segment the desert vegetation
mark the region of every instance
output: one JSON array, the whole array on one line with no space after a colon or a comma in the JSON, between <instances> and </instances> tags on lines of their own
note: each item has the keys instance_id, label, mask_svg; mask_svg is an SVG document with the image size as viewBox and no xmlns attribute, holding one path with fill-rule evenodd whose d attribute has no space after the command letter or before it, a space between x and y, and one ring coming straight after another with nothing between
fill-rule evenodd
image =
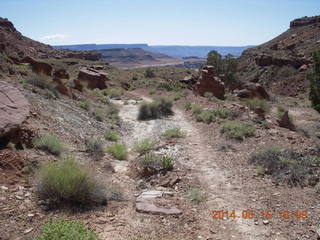
<instances>
[{"instance_id":1,"label":"desert vegetation","mask_svg":"<svg viewBox=\"0 0 320 240\"><path fill-rule=\"evenodd\" d=\"M167 99L161 98L162 99L158 100L148 103L149 102L144 102L140 105L138 117L138 120L148 120L155 119L171 115L173 114L172 109L172 103L171 101Z\"/></svg>"},{"instance_id":2,"label":"desert vegetation","mask_svg":"<svg viewBox=\"0 0 320 240\"><path fill-rule=\"evenodd\" d=\"M36 176L36 183L38 196L42 199L48 199L54 202L77 204L89 204L104 203L106 200L106 195L104 186L97 180L87 167L81 165L72 157L66 156L55 162L47 162L41 165Z\"/></svg>"},{"instance_id":3,"label":"desert vegetation","mask_svg":"<svg viewBox=\"0 0 320 240\"><path fill-rule=\"evenodd\" d=\"M37 148L44 150L54 155L59 156L61 155L65 148L63 143L62 142L57 136L47 134L49 135L47 135L33 139L33 145Z\"/></svg>"},{"instance_id":4,"label":"desert vegetation","mask_svg":"<svg viewBox=\"0 0 320 240\"><path fill-rule=\"evenodd\" d=\"M308 76L310 83L310 89L311 87L310 94L310 99L312 103L312 105L319 113L320 111L320 51L316 51L313 55L313 62L314 60L312 71Z\"/></svg>"},{"instance_id":5,"label":"desert vegetation","mask_svg":"<svg viewBox=\"0 0 320 240\"><path fill-rule=\"evenodd\" d=\"M128 156L128 153L126 145L121 143L115 143L107 147L106 151L112 155L114 157L119 160L127 160Z\"/></svg>"},{"instance_id":6,"label":"desert vegetation","mask_svg":"<svg viewBox=\"0 0 320 240\"><path fill-rule=\"evenodd\" d=\"M41 228L41 232L37 237L37 239L42 240L68 239L69 240L99 240L99 239L95 234L95 233L87 228L84 224L79 221L73 220L68 220L60 219L58 220L51 220L43 225Z\"/></svg>"},{"instance_id":7,"label":"desert vegetation","mask_svg":"<svg viewBox=\"0 0 320 240\"><path fill-rule=\"evenodd\" d=\"M253 136L254 136L255 132L255 126L252 122L236 121L228 121L221 125L220 132L223 134L228 138L232 138L240 140L243 140L248 137Z\"/></svg>"}]
</instances>

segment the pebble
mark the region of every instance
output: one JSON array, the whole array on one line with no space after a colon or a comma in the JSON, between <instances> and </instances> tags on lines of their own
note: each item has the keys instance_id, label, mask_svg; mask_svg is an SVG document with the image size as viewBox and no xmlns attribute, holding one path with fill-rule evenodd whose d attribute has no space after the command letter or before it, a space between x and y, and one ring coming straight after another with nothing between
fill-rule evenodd
<instances>
[{"instance_id":1,"label":"pebble","mask_svg":"<svg viewBox=\"0 0 320 240\"><path fill-rule=\"evenodd\" d=\"M27 234L31 232L34 228L28 228L30 229L26 229L24 232L24 234Z\"/></svg>"},{"instance_id":2,"label":"pebble","mask_svg":"<svg viewBox=\"0 0 320 240\"><path fill-rule=\"evenodd\" d=\"M8 190L8 188L4 186L1 186L1 189L4 190Z\"/></svg>"},{"instance_id":3,"label":"pebble","mask_svg":"<svg viewBox=\"0 0 320 240\"><path fill-rule=\"evenodd\" d=\"M263 223L265 225L269 224L269 221L268 220L264 220Z\"/></svg>"}]
</instances>

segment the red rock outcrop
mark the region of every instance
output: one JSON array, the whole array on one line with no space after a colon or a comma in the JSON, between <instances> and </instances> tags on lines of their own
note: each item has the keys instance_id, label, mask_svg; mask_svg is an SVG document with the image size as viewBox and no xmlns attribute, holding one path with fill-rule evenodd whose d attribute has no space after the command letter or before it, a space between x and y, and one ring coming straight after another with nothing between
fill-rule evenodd
<instances>
[{"instance_id":1,"label":"red rock outcrop","mask_svg":"<svg viewBox=\"0 0 320 240\"><path fill-rule=\"evenodd\" d=\"M0 80L0 137L6 136L18 130L21 125L27 118L30 110L28 101L26 99L19 90L6 82Z\"/></svg>"},{"instance_id":2,"label":"red rock outcrop","mask_svg":"<svg viewBox=\"0 0 320 240\"><path fill-rule=\"evenodd\" d=\"M241 90L238 92L237 96L241 98L257 98L269 100L270 98L269 94L268 93L264 87L260 84L259 83L245 82L240 85Z\"/></svg>"},{"instance_id":3,"label":"red rock outcrop","mask_svg":"<svg viewBox=\"0 0 320 240\"><path fill-rule=\"evenodd\" d=\"M53 74L55 77L62 79L69 79L69 75L67 71L65 70L67 69L61 68L60 69L56 69Z\"/></svg>"},{"instance_id":4,"label":"red rock outcrop","mask_svg":"<svg viewBox=\"0 0 320 240\"><path fill-rule=\"evenodd\" d=\"M224 84L219 77L216 76L215 70L213 66L206 66L202 69L201 74L201 76L198 81L194 87L193 91L198 94L203 95L207 92L211 92L214 96L220 99L224 99L225 89Z\"/></svg>"},{"instance_id":5,"label":"red rock outcrop","mask_svg":"<svg viewBox=\"0 0 320 240\"><path fill-rule=\"evenodd\" d=\"M23 63L30 63L31 67L32 65L32 70L36 73L40 74L41 73L48 75L46 76L50 76L52 75L53 67L49 64L45 62L39 61L29 56L25 56L21 61Z\"/></svg>"},{"instance_id":6,"label":"red rock outcrop","mask_svg":"<svg viewBox=\"0 0 320 240\"><path fill-rule=\"evenodd\" d=\"M84 85L88 87L86 88L93 89L97 89L95 88L102 89L106 89L107 87L106 81L108 81L108 78L106 73L104 72L95 70L91 68L82 68L79 73L78 76L78 80L86 83L82 85Z\"/></svg>"}]
</instances>

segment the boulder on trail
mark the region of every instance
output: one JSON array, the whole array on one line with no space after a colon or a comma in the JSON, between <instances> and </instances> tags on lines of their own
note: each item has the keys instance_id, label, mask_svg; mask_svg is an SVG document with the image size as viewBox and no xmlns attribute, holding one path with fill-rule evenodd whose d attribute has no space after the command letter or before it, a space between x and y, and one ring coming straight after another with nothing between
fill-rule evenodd
<instances>
[{"instance_id":1,"label":"boulder on trail","mask_svg":"<svg viewBox=\"0 0 320 240\"><path fill-rule=\"evenodd\" d=\"M181 210L180 210L175 207L170 206L166 207L163 207L163 205L170 205L169 201L165 199L162 199L165 194L169 194L170 195L172 193L161 191L147 191L142 193L137 197L136 202L136 211L138 212L151 214L168 215L178 215L182 213ZM161 201L161 208L160 206L156 206L156 200Z\"/></svg>"},{"instance_id":2,"label":"boulder on trail","mask_svg":"<svg viewBox=\"0 0 320 240\"><path fill-rule=\"evenodd\" d=\"M14 132L20 128L21 124L25 121L29 114L30 108L29 103L19 90L8 83L0 80L0 138L8 135Z\"/></svg>"}]
</instances>

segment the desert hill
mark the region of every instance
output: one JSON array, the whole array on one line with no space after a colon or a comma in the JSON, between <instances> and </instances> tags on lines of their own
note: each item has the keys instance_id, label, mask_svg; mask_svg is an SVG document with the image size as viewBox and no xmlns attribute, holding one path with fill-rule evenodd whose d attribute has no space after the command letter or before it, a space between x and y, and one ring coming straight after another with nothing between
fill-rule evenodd
<instances>
[{"instance_id":1,"label":"desert hill","mask_svg":"<svg viewBox=\"0 0 320 240\"><path fill-rule=\"evenodd\" d=\"M316 16L314 17L306 17L293 20L290 24L290 28L285 32L279 36L259 46L245 50L240 58L240 78L246 81L259 82L268 86L276 93L287 95L296 95L305 92L307 85L305 77L312 61L312 54L315 50L320 48L320 16Z\"/></svg>"}]
</instances>

